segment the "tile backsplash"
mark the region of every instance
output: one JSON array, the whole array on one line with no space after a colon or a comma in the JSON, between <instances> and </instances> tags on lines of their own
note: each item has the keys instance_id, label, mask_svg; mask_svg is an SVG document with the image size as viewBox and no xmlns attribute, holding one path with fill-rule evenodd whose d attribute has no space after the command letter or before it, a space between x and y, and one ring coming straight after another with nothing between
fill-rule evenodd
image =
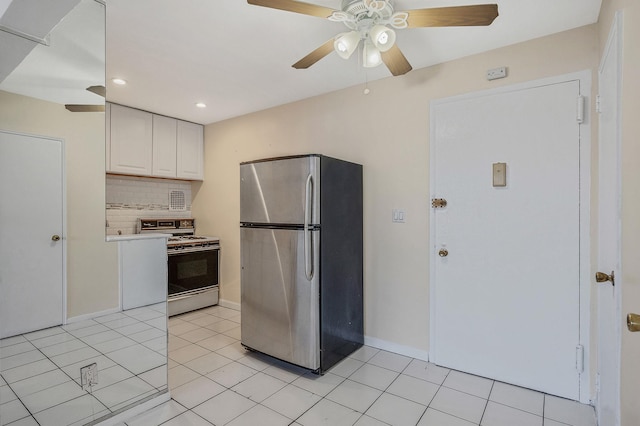
<instances>
[{"instance_id":1,"label":"tile backsplash","mask_svg":"<svg viewBox=\"0 0 640 426\"><path fill-rule=\"evenodd\" d=\"M136 233L137 219L141 217L148 218L186 218L191 217L191 183L179 180L159 179L110 175L106 176L106 212L107 226L106 231L107 235L130 234ZM169 210L170 200L171 191L183 191L186 204L184 211Z\"/></svg>"}]
</instances>

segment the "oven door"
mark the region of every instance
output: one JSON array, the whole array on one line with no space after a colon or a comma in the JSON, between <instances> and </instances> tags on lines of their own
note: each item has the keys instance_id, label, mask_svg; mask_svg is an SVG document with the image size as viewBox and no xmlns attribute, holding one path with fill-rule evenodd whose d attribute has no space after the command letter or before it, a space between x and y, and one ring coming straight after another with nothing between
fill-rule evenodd
<instances>
[{"instance_id":1,"label":"oven door","mask_svg":"<svg viewBox=\"0 0 640 426\"><path fill-rule=\"evenodd\" d=\"M209 250L185 252L173 253L169 252L168 259L168 293L169 297L198 291L219 285L219 263L220 249L209 249Z\"/></svg>"}]
</instances>

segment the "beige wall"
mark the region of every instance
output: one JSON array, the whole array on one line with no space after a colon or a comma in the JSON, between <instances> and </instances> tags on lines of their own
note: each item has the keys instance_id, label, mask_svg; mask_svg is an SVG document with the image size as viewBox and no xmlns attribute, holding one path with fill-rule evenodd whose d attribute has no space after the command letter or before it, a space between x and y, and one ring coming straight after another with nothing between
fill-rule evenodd
<instances>
[{"instance_id":1,"label":"beige wall","mask_svg":"<svg viewBox=\"0 0 640 426\"><path fill-rule=\"evenodd\" d=\"M363 85L210 125L205 128L205 182L194 185L193 213L198 220L199 233L220 235L223 252L221 297L227 301L240 302L239 232L239 162L258 158L316 152L364 164L365 282L365 334L376 342L422 357L428 351L429 333L429 100L593 68L597 62L597 34L595 26L588 26L424 69L416 70L404 76L369 83L370 95L363 95ZM505 65L510 69L508 78L491 82L485 80L486 69ZM391 223L391 211L395 208L406 209L406 224Z\"/></svg>"},{"instance_id":2,"label":"beige wall","mask_svg":"<svg viewBox=\"0 0 640 426\"><path fill-rule=\"evenodd\" d=\"M61 105L0 91L0 129L63 139L65 143L66 168L67 228L66 232L67 254L67 318L118 308L118 283L117 244L105 242L105 168L104 113L70 113Z\"/></svg>"},{"instance_id":3,"label":"beige wall","mask_svg":"<svg viewBox=\"0 0 640 426\"><path fill-rule=\"evenodd\" d=\"M631 333L627 331L625 321L626 314L630 312L640 313L640 168L637 163L640 158L640 121L636 116L640 111L640 83L637 79L640 75L640 3L636 0L604 0L598 25L600 52L603 51L613 19L614 13L618 10L624 10L623 33L622 143L622 280L622 310L620 320L622 324L622 334L621 417L623 426L640 425L640 407L638 403L640 392L640 333Z\"/></svg>"}]
</instances>

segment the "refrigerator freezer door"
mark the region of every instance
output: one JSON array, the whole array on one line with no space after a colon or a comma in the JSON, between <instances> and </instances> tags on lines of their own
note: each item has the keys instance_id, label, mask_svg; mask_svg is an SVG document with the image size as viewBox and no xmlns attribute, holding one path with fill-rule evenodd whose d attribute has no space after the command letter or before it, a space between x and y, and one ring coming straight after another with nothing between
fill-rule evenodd
<instances>
[{"instance_id":1,"label":"refrigerator freezer door","mask_svg":"<svg viewBox=\"0 0 640 426\"><path fill-rule=\"evenodd\" d=\"M308 156L278 159L240 164L240 192L241 196L240 205L240 221L244 223L302 225L305 221L305 211L308 211L308 223L313 224L319 224L320 218L320 157L313 155ZM305 209L305 199L309 199L310 203Z\"/></svg>"},{"instance_id":2,"label":"refrigerator freezer door","mask_svg":"<svg viewBox=\"0 0 640 426\"><path fill-rule=\"evenodd\" d=\"M242 344L250 348L303 367L315 370L320 369L319 314L319 274L315 272L310 282L305 276L304 231L260 228L241 228L241 308L242 312L241 333ZM311 259L315 264L312 269L316 272L319 257L320 231L313 231L311 237Z\"/></svg>"}]
</instances>

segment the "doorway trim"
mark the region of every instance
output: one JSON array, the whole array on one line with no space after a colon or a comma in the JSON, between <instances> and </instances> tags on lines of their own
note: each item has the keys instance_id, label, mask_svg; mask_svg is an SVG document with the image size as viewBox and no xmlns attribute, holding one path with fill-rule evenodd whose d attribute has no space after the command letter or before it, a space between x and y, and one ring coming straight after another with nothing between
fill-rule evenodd
<instances>
[{"instance_id":1,"label":"doorway trim","mask_svg":"<svg viewBox=\"0 0 640 426\"><path fill-rule=\"evenodd\" d=\"M579 251L579 344L582 348L583 358L583 368L579 375L579 402L584 403L591 403L593 399L591 391L591 250L591 221L590 216L591 200L591 117L592 73L589 69L577 72L489 89L430 101L430 134L429 138L430 198L438 197L435 186L436 177L435 144L436 137L433 123L435 119L435 105L460 100L466 100L529 89L537 87L574 81L579 82L583 105L583 116L579 126L579 165L580 169L579 186ZM438 257L436 243L435 210L430 208L429 258L430 270L429 282L430 316L429 334L430 360L431 352L437 350L435 342L436 276L434 266ZM577 99L575 109L579 109Z\"/></svg>"},{"instance_id":2,"label":"doorway trim","mask_svg":"<svg viewBox=\"0 0 640 426\"><path fill-rule=\"evenodd\" d=\"M601 75L605 68L606 58L612 56L615 64L616 84L615 93L606 93L610 96L614 95L617 106L615 121L616 131L614 143L616 147L616 181L618 201L616 206L618 219L616 240L616 258L615 271L617 275L616 285L614 291L614 295L616 326L614 332L617 345L610 349L615 352L614 357L618 360L615 388L617 392L613 396L615 423L611 426L619 426L621 421L621 398L620 389L621 377L620 373L621 365L621 350L623 325L621 321L622 315L622 264L621 259L622 249L621 208L622 181L621 174L622 132L622 89L621 85L623 80L622 70L623 52L623 38L624 14L623 10L618 10L613 17L605 46L602 52L598 69L598 91L601 96ZM601 409L602 411L600 365L598 360L596 367L596 388L595 405L597 420L601 422ZM599 154L603 148L602 126L598 125L598 142ZM601 165L601 156L598 155L598 176L603 172ZM596 321L598 321L598 334L602 329L600 322L601 317L598 307L598 313ZM599 253L596 249L597 260L594 270L597 270L600 265ZM598 353L602 350L598 335L596 343ZM600 300L598 292L596 292L596 303L599 307ZM597 209L601 209L599 203Z\"/></svg>"}]
</instances>

